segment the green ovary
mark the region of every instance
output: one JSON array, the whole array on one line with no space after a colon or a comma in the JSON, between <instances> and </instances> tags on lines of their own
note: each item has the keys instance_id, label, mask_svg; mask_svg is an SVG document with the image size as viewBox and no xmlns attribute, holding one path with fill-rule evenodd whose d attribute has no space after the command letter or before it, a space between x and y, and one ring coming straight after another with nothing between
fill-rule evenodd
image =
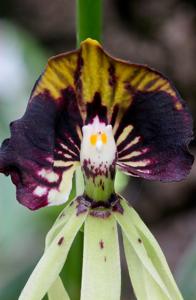
<instances>
[{"instance_id":1,"label":"green ovary","mask_svg":"<svg viewBox=\"0 0 196 300\"><path fill-rule=\"evenodd\" d=\"M106 202L110 202L111 199L113 194L115 193L114 188L114 177L116 176L110 176L110 175L107 177L103 175L94 177L88 176L88 178L84 172L84 178L85 184L84 191L84 195L88 196L91 200L96 202L101 201Z\"/></svg>"}]
</instances>

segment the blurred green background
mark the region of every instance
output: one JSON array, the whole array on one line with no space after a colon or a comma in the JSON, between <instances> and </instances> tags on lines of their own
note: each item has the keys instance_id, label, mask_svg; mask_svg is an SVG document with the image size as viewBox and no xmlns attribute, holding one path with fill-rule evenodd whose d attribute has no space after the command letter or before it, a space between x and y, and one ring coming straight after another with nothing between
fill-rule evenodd
<instances>
[{"instance_id":1,"label":"blurred green background","mask_svg":"<svg viewBox=\"0 0 196 300\"><path fill-rule=\"evenodd\" d=\"M104 0L104 45L112 54L135 62L147 64L159 70L172 79L183 97L187 100L192 111L194 119L196 118L196 6L195 1L185 0L146 1L142 0ZM76 43L75 34L75 1L61 0L2 0L0 6L0 142L9 135L9 122L18 118L23 114L33 85L51 55L73 49ZM134 206L151 229L163 248L170 266L173 271L183 293L185 300L196 300L196 166L195 163L188 178L180 183L165 184L157 182L150 182L137 179L119 176L119 188L125 196ZM15 199L15 188L11 183L10 179L0 175L0 300L17 300L19 293L44 249L44 237L59 212L63 208L46 208L36 212L32 212L21 206ZM82 233L80 233L73 247L73 251L65 268L62 275L68 289L74 300L78 300L81 263L78 251L82 246ZM129 282L124 257L122 252L122 300L134 299ZM192 154L196 153L196 144L194 139L191 145Z\"/></svg>"}]
</instances>

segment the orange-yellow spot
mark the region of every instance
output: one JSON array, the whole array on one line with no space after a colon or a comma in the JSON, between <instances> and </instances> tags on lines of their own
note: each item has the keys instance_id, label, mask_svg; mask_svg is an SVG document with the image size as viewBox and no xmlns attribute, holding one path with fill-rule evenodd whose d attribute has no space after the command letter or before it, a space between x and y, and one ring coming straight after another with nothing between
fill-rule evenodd
<instances>
[{"instance_id":1,"label":"orange-yellow spot","mask_svg":"<svg viewBox=\"0 0 196 300\"><path fill-rule=\"evenodd\" d=\"M180 102L176 102L175 104L175 108L178 110L182 110L183 107L181 103Z\"/></svg>"},{"instance_id":2,"label":"orange-yellow spot","mask_svg":"<svg viewBox=\"0 0 196 300\"><path fill-rule=\"evenodd\" d=\"M101 136L102 143L105 144L107 143L107 135L104 133L102 133Z\"/></svg>"},{"instance_id":3,"label":"orange-yellow spot","mask_svg":"<svg viewBox=\"0 0 196 300\"><path fill-rule=\"evenodd\" d=\"M90 143L93 145L95 145L97 141L97 134L92 134L90 137Z\"/></svg>"}]
</instances>

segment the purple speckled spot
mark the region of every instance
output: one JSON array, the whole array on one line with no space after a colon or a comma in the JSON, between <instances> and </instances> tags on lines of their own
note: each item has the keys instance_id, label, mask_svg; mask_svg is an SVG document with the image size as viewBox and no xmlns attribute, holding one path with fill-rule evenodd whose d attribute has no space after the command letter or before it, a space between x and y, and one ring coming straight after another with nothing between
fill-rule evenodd
<instances>
[{"instance_id":1,"label":"purple speckled spot","mask_svg":"<svg viewBox=\"0 0 196 300\"><path fill-rule=\"evenodd\" d=\"M90 215L94 217L104 219L108 218L111 214L112 213L108 210L102 210L94 209L90 211Z\"/></svg>"},{"instance_id":2,"label":"purple speckled spot","mask_svg":"<svg viewBox=\"0 0 196 300\"><path fill-rule=\"evenodd\" d=\"M109 75L109 84L112 88L113 87L115 86L117 82L117 78L115 74L115 68L113 64L112 63L108 69Z\"/></svg>"},{"instance_id":3,"label":"purple speckled spot","mask_svg":"<svg viewBox=\"0 0 196 300\"><path fill-rule=\"evenodd\" d=\"M102 240L100 240L99 243L100 248L103 249L104 247L104 241Z\"/></svg>"},{"instance_id":4,"label":"purple speckled spot","mask_svg":"<svg viewBox=\"0 0 196 300\"><path fill-rule=\"evenodd\" d=\"M109 177L112 179L114 179L115 175L115 161L110 165L109 166L103 163L103 162L98 166L96 167L92 164L90 159L84 159L83 163L82 168L85 174L85 176L89 179L90 177L93 181L94 183L97 176L102 176ZM103 189L103 185L104 183L102 179L100 183Z\"/></svg>"},{"instance_id":5,"label":"purple speckled spot","mask_svg":"<svg viewBox=\"0 0 196 300\"><path fill-rule=\"evenodd\" d=\"M63 244L64 238L65 237L61 237L58 242L58 245L61 246Z\"/></svg>"}]
</instances>

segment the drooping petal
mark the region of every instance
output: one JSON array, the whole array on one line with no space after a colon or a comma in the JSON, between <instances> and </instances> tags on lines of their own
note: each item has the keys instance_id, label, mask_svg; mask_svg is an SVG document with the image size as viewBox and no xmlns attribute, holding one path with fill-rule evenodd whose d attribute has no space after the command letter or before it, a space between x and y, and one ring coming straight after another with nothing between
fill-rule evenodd
<instances>
[{"instance_id":1,"label":"drooping petal","mask_svg":"<svg viewBox=\"0 0 196 300\"><path fill-rule=\"evenodd\" d=\"M49 249L49 247L56 237L60 232L68 221L69 221L71 217L74 213L75 209L75 207L72 202L67 206L65 207L59 215L51 228L47 234L45 240L45 252L48 247Z\"/></svg>"},{"instance_id":2,"label":"drooping petal","mask_svg":"<svg viewBox=\"0 0 196 300\"><path fill-rule=\"evenodd\" d=\"M73 203L75 210L70 214L69 210L72 207L67 207L66 212L68 211L69 219L65 218L64 221L64 225L60 231L56 235L44 253L34 270L26 284L18 300L29 300L42 299L48 291L52 285L57 279L60 272L66 260L68 252L75 237L84 222L86 217L88 213L88 209L79 214L77 210L77 203Z\"/></svg>"},{"instance_id":3,"label":"drooping petal","mask_svg":"<svg viewBox=\"0 0 196 300\"><path fill-rule=\"evenodd\" d=\"M58 277L51 287L48 292L48 300L54 300L58 299L63 300L70 300L69 296L66 290L60 277Z\"/></svg>"},{"instance_id":4,"label":"drooping petal","mask_svg":"<svg viewBox=\"0 0 196 300\"><path fill-rule=\"evenodd\" d=\"M120 263L119 248L117 226L116 222L113 216L111 215L105 219L96 217L89 215L86 220L84 230L84 245L83 266L82 277L81 300L90 300L94 299L111 300L116 300L120 299L121 276L120 267Z\"/></svg>"},{"instance_id":5,"label":"drooping petal","mask_svg":"<svg viewBox=\"0 0 196 300\"><path fill-rule=\"evenodd\" d=\"M166 285L169 291L173 298L177 298L181 299L181 295L172 275L168 265L165 257L158 243L155 238L137 213L133 208L134 207L129 207L128 203L124 200L120 203L124 202L122 205L124 209L128 209L128 214L141 238L141 240L145 247L147 252L153 263L156 267L158 269L159 273Z\"/></svg>"},{"instance_id":6,"label":"drooping petal","mask_svg":"<svg viewBox=\"0 0 196 300\"><path fill-rule=\"evenodd\" d=\"M47 250L52 243L68 221L69 221L75 210L75 206L71 202L70 205L65 207L65 208L60 214L56 220L52 227L48 233L45 240L45 251ZM48 299L51 300L59 299L64 300L70 300L69 296L59 275L50 288L48 292Z\"/></svg>"},{"instance_id":7,"label":"drooping petal","mask_svg":"<svg viewBox=\"0 0 196 300\"><path fill-rule=\"evenodd\" d=\"M129 242L125 235L123 233L123 239L126 257L130 276L137 300L170 300L174 299L170 297L167 292L165 292L163 288L160 287L148 271L146 270L141 261L135 252L134 249Z\"/></svg>"},{"instance_id":8,"label":"drooping petal","mask_svg":"<svg viewBox=\"0 0 196 300\"><path fill-rule=\"evenodd\" d=\"M120 203L123 209L123 213L121 214L115 211L114 215L122 229L124 237L123 236L124 241L125 251L129 272L137 298L140 300L145 300L150 299L154 300L158 299L169 300L182 300L182 296L176 284L160 247L155 239L132 207L130 207L125 199L121 199Z\"/></svg>"}]
</instances>

